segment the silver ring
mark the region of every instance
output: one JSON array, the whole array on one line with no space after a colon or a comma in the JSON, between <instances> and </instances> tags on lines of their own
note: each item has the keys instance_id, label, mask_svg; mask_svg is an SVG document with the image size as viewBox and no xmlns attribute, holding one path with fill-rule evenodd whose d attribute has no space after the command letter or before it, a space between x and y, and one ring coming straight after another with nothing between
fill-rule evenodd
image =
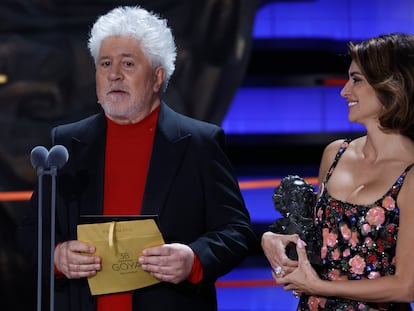
<instances>
[{"instance_id":1,"label":"silver ring","mask_svg":"<svg viewBox=\"0 0 414 311\"><path fill-rule=\"evenodd\" d=\"M282 277L283 273L282 268L281 266L278 266L274 268L274 273L275 273L277 277Z\"/></svg>"},{"instance_id":2,"label":"silver ring","mask_svg":"<svg viewBox=\"0 0 414 311\"><path fill-rule=\"evenodd\" d=\"M295 290L293 290L292 293L294 297L299 298L301 295L301 293Z\"/></svg>"}]
</instances>

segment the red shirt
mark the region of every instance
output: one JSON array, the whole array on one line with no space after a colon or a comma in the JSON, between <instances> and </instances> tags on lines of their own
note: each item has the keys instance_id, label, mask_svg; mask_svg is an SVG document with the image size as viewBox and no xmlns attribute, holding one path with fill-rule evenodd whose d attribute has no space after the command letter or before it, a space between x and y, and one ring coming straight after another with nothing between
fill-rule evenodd
<instances>
[{"instance_id":1,"label":"red shirt","mask_svg":"<svg viewBox=\"0 0 414 311\"><path fill-rule=\"evenodd\" d=\"M160 108L158 107L148 116L137 124L121 125L115 123L107 118L107 128L105 162L104 187L104 215L136 215L140 214L141 207L154 137L156 125ZM97 297L97 311L132 311L132 293L115 293L117 294L102 295ZM188 281L196 283L202 279L203 273L201 263L195 254L194 263Z\"/></svg>"},{"instance_id":2,"label":"red shirt","mask_svg":"<svg viewBox=\"0 0 414 311\"><path fill-rule=\"evenodd\" d=\"M154 134L159 111L159 107L137 124L119 125L108 119L107 120L107 126L104 184L104 207L103 211L104 215L136 215L140 214L145 184L153 142ZM117 293L106 295L98 296L97 303L97 311L132 311L132 293Z\"/></svg>"}]
</instances>

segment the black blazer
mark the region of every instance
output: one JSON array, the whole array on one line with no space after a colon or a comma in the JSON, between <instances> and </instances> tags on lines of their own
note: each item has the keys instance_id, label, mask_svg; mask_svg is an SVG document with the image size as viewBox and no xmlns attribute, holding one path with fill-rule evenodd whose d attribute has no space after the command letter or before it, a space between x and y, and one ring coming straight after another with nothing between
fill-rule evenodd
<instances>
[{"instance_id":1,"label":"black blazer","mask_svg":"<svg viewBox=\"0 0 414 311\"><path fill-rule=\"evenodd\" d=\"M177 242L189 245L200 259L203 269L203 280L197 285L186 282L176 285L168 283L162 283L135 291L133 297L133 310L141 311L150 310L217 310L216 295L214 284L217 278L227 273L249 254L249 251L257 246L257 239L252 229L248 212L245 207L232 166L225 153L225 138L223 130L217 126L189 118L175 112L162 102L156 130L141 210L141 214L158 215L160 228L167 243ZM102 214L103 204L103 187L106 122L103 112L74 123L56 127L51 131L52 143L66 146L69 152L69 161L59 172L57 177L56 242L76 239L76 226L79 222L79 216L85 214ZM56 311L94 311L95 299L90 294L86 279L72 280L62 278L56 280L55 287Z\"/></svg>"}]
</instances>

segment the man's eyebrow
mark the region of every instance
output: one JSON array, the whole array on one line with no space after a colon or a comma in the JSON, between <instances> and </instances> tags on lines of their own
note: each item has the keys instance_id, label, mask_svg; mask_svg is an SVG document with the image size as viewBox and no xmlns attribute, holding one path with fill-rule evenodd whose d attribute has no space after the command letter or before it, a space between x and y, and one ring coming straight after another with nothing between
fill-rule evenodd
<instances>
[{"instance_id":1,"label":"man's eyebrow","mask_svg":"<svg viewBox=\"0 0 414 311\"><path fill-rule=\"evenodd\" d=\"M133 57L137 55L133 53L132 53L122 53L118 56L127 57ZM98 60L106 59L110 59L112 57L108 56L102 55L104 56L99 57Z\"/></svg>"},{"instance_id":2,"label":"man's eyebrow","mask_svg":"<svg viewBox=\"0 0 414 311\"><path fill-rule=\"evenodd\" d=\"M131 53L121 53L121 56L126 57L132 57L136 55L137 54Z\"/></svg>"},{"instance_id":3,"label":"man's eyebrow","mask_svg":"<svg viewBox=\"0 0 414 311\"><path fill-rule=\"evenodd\" d=\"M109 59L109 56L100 56L98 59L98 61L105 60L105 59Z\"/></svg>"}]
</instances>

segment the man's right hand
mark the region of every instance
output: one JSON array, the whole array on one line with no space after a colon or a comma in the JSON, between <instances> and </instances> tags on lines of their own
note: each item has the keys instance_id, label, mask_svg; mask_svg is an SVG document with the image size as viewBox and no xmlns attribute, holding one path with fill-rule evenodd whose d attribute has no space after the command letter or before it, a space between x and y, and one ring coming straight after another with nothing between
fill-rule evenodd
<instances>
[{"instance_id":1,"label":"man's right hand","mask_svg":"<svg viewBox=\"0 0 414 311\"><path fill-rule=\"evenodd\" d=\"M75 240L63 242L57 245L54 252L55 267L69 279L76 279L95 275L101 268L101 258L97 256L92 256L95 252L95 246Z\"/></svg>"}]
</instances>

